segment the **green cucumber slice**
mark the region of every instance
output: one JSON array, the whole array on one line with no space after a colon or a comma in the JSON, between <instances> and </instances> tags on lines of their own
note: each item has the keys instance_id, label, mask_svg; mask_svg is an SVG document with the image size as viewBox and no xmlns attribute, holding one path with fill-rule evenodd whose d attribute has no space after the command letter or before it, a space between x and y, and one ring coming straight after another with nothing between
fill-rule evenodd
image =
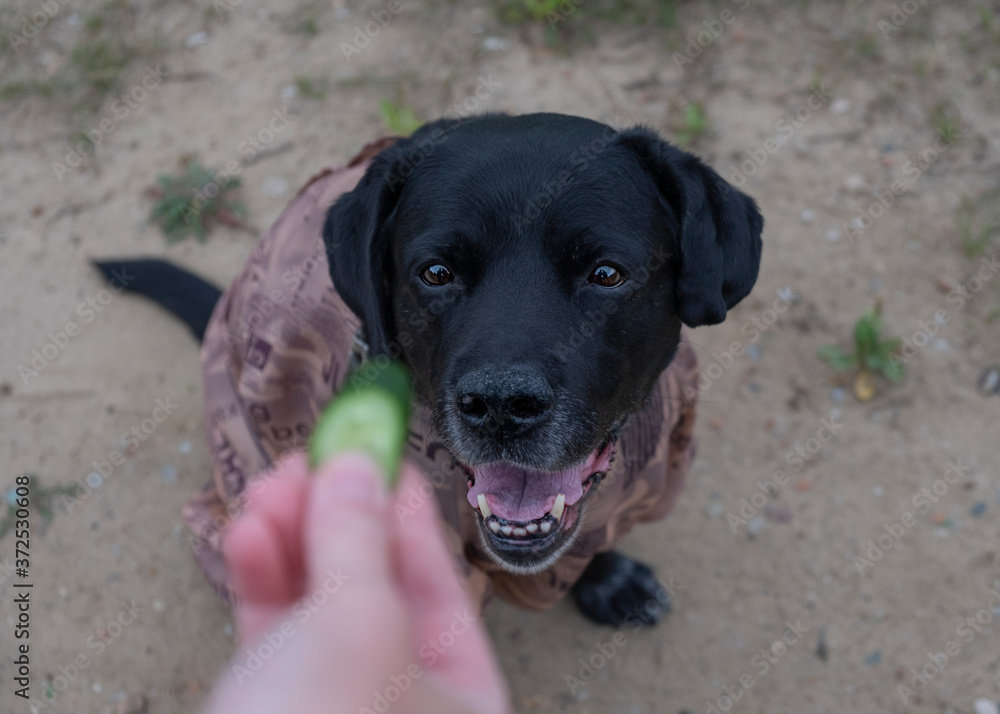
<instances>
[{"instance_id":1,"label":"green cucumber slice","mask_svg":"<svg viewBox=\"0 0 1000 714\"><path fill-rule=\"evenodd\" d=\"M393 360L385 369L379 370L373 379L366 381L362 378L348 378L346 390L337 395L323 411L310 438L308 449L313 470L331 457L344 451L359 450L371 455L380 467L390 488L396 483L407 435L410 412L410 378L405 366Z\"/></svg>"}]
</instances>

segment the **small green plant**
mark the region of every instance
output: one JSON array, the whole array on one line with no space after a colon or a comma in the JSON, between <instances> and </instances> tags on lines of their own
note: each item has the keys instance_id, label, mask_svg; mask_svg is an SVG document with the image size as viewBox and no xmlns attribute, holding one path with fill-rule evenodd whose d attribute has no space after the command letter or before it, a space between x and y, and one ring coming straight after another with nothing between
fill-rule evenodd
<instances>
[{"instance_id":1,"label":"small green plant","mask_svg":"<svg viewBox=\"0 0 1000 714\"><path fill-rule=\"evenodd\" d=\"M29 95L34 94L49 98L53 96L55 89L51 83L45 82L35 79L31 79L24 81L17 81L8 83L0 87L0 100L14 100Z\"/></svg>"},{"instance_id":2,"label":"small green plant","mask_svg":"<svg viewBox=\"0 0 1000 714\"><path fill-rule=\"evenodd\" d=\"M835 371L858 371L855 381L855 392L859 399L865 401L873 396L872 376L880 374L892 381L898 381L903 375L903 364L895 355L902 342L899 338L882 337L881 307L878 302L874 307L868 310L854 325L854 350L846 353L839 345L825 345L818 350L818 356L829 363Z\"/></svg>"},{"instance_id":3,"label":"small green plant","mask_svg":"<svg viewBox=\"0 0 1000 714\"><path fill-rule=\"evenodd\" d=\"M961 243L962 253L969 258L974 258L984 254L1000 234L1000 189L991 189L975 199L965 196L955 210L955 224Z\"/></svg>"},{"instance_id":4,"label":"small green plant","mask_svg":"<svg viewBox=\"0 0 1000 714\"><path fill-rule=\"evenodd\" d=\"M322 99L326 96L327 90L326 82L322 79L314 79L307 76L297 76L295 79L295 87L297 88L299 96L306 99Z\"/></svg>"},{"instance_id":5,"label":"small green plant","mask_svg":"<svg viewBox=\"0 0 1000 714\"><path fill-rule=\"evenodd\" d=\"M184 173L179 176L159 175L158 186L149 190L148 195L156 200L150 216L151 220L160 226L169 242L176 242L192 234L203 241L212 225L218 223L238 228L247 228L240 216L245 217L247 212L242 203L232 200L230 194L240 186L240 180L222 172L213 172L204 168L196 162L191 162Z\"/></svg>"},{"instance_id":6,"label":"small green plant","mask_svg":"<svg viewBox=\"0 0 1000 714\"><path fill-rule=\"evenodd\" d=\"M556 12L564 0L521 0L521 3L528 15L535 21L543 21L550 15Z\"/></svg>"},{"instance_id":7,"label":"small green plant","mask_svg":"<svg viewBox=\"0 0 1000 714\"><path fill-rule=\"evenodd\" d=\"M309 38L316 37L320 31L320 15L324 8L325 4L320 2L312 2L300 8L284 21L283 28L286 32L302 35Z\"/></svg>"},{"instance_id":8,"label":"small green plant","mask_svg":"<svg viewBox=\"0 0 1000 714\"><path fill-rule=\"evenodd\" d=\"M81 492L81 487L77 484L60 485L49 488L43 488L34 474L28 474L28 488L31 495L30 499L33 506L41 516L44 524L51 522L53 515L53 503L57 497L75 497ZM16 502L12 502L9 491L5 500L6 511L0 521L0 539L7 533L15 522L17 509Z\"/></svg>"},{"instance_id":9,"label":"small green plant","mask_svg":"<svg viewBox=\"0 0 1000 714\"><path fill-rule=\"evenodd\" d=\"M409 106L386 99L380 103L380 113L387 127L394 133L404 136L408 136L418 129L423 123Z\"/></svg>"},{"instance_id":10,"label":"small green plant","mask_svg":"<svg viewBox=\"0 0 1000 714\"><path fill-rule=\"evenodd\" d=\"M678 145L683 146L690 145L709 130L709 122L701 103L690 103L684 108L682 116L673 122L673 130L675 139Z\"/></svg>"},{"instance_id":11,"label":"small green plant","mask_svg":"<svg viewBox=\"0 0 1000 714\"><path fill-rule=\"evenodd\" d=\"M935 130L947 144L951 144L958 140L961 136L960 129L960 120L955 111L948 101L937 103L930 115L930 121Z\"/></svg>"}]
</instances>

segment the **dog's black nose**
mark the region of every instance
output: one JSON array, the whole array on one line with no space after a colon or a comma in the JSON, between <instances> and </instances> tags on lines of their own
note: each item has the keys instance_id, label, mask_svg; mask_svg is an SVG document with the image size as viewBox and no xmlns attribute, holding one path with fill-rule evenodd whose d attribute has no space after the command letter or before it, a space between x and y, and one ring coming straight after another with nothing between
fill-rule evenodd
<instances>
[{"instance_id":1,"label":"dog's black nose","mask_svg":"<svg viewBox=\"0 0 1000 714\"><path fill-rule=\"evenodd\" d=\"M456 388L456 407L466 424L477 429L503 429L505 435L510 436L543 420L552 404L552 389L545 377L536 370L522 367L499 370L484 368L466 373L458 382Z\"/></svg>"}]
</instances>

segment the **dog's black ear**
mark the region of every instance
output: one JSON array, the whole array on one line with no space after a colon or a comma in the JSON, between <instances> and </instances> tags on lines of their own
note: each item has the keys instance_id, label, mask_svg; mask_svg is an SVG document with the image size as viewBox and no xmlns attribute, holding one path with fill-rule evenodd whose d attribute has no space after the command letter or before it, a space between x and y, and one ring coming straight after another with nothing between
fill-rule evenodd
<instances>
[{"instance_id":1,"label":"dog's black ear","mask_svg":"<svg viewBox=\"0 0 1000 714\"><path fill-rule=\"evenodd\" d=\"M340 197L328 211L322 232L333 284L346 305L357 315L364 325L371 355L382 354L387 350L392 330L387 282L385 274L389 258L391 218L403 184L400 162L409 140L403 140L383 150L373 158L366 172L354 189Z\"/></svg>"},{"instance_id":2,"label":"dog's black ear","mask_svg":"<svg viewBox=\"0 0 1000 714\"><path fill-rule=\"evenodd\" d=\"M423 125L408 138L400 139L377 154L372 160L365 174L353 190L343 195L328 211L323 230L323 236L334 286L347 305L364 323L371 356L385 354L394 338L390 289L392 223L400 196L407 180L419 166L430 158L449 135L464 124L478 120L478 116L442 119Z\"/></svg>"},{"instance_id":3,"label":"dog's black ear","mask_svg":"<svg viewBox=\"0 0 1000 714\"><path fill-rule=\"evenodd\" d=\"M734 188L696 157L669 144L652 131L636 127L619 133L617 139L620 144L635 152L658 186L660 193L676 220L677 244L680 259L676 297L681 320L690 327L720 323L725 319L726 313L749 293L757 278L761 256L763 219L754 200Z\"/></svg>"}]
</instances>

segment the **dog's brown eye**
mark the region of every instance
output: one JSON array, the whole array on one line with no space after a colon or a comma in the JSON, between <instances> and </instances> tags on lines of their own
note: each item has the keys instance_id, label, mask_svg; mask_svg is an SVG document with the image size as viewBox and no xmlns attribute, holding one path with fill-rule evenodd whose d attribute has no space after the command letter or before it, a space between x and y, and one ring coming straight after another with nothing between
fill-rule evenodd
<instances>
[{"instance_id":1,"label":"dog's brown eye","mask_svg":"<svg viewBox=\"0 0 1000 714\"><path fill-rule=\"evenodd\" d=\"M624 276L619 270L607 265L602 265L595 269L589 277L589 282L593 283L602 287L616 287L622 284L625 280Z\"/></svg>"},{"instance_id":2,"label":"dog's brown eye","mask_svg":"<svg viewBox=\"0 0 1000 714\"><path fill-rule=\"evenodd\" d=\"M454 278L453 274L444 266L439 264L435 264L425 269L421 276L423 281L430 286L441 286L450 283Z\"/></svg>"}]
</instances>

